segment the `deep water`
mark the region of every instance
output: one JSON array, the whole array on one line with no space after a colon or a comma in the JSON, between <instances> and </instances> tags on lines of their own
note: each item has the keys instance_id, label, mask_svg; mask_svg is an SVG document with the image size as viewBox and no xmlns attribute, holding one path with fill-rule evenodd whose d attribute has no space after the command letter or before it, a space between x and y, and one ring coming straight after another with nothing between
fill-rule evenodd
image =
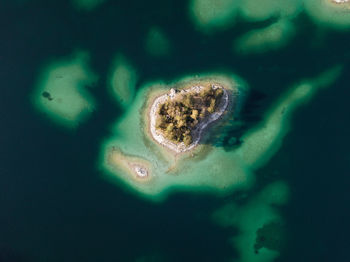
<instances>
[{"instance_id":1,"label":"deep water","mask_svg":"<svg viewBox=\"0 0 350 262\"><path fill-rule=\"evenodd\" d=\"M140 73L139 85L155 79L171 80L180 78L184 75L207 71L234 72L247 81L252 90L241 115L242 126L228 134L224 141L228 141L230 136L239 136L260 122L264 113L290 85L306 77L312 77L338 63L345 63L345 70L333 87L320 91L310 103L300 108L292 119L291 128L279 151L268 164L257 172L257 184L244 197L248 199L256 194L269 182L282 179L291 186L291 201L280 210L286 222L288 234L287 246L277 261L350 261L348 246L350 211L350 162L349 81L350 33L326 32L311 23L305 15L298 17L299 30L296 39L284 50L263 55L243 57L231 53L232 39L249 28L260 27L259 23L244 24L239 23L231 29L212 35L204 35L194 29L187 16L187 1L108 1L90 13L76 11L68 1L15 1L5 0L0 2L0 121L0 262L85 261L133 261L146 255L154 261L225 261L238 255L227 240L238 232L235 228L228 230L213 224L209 215L219 207L233 199L242 199L239 191L225 198L187 193L171 195L164 203L154 204L127 192L104 179L98 163L100 145L110 134L110 127L123 113L110 96L106 87L106 79L115 54L121 52L130 59ZM73 132L58 126L36 112L30 101L30 94L35 87L39 73L49 62L66 57L80 48L91 53L91 67L101 78L91 90L99 107L88 121ZM143 45L147 30L154 25L160 26L169 37L174 49L168 58L155 58L146 54Z\"/></svg>"}]
</instances>

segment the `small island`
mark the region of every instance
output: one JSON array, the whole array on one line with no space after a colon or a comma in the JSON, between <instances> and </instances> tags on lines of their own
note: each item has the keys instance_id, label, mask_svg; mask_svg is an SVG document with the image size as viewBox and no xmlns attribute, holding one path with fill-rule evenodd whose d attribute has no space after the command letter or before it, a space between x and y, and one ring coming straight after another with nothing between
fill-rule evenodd
<instances>
[{"instance_id":1,"label":"small island","mask_svg":"<svg viewBox=\"0 0 350 262\"><path fill-rule=\"evenodd\" d=\"M117 121L113 129L114 135L104 142L101 157L102 168L108 172L106 178L117 183L121 182L145 196L157 201L164 199L170 192L178 188L187 188L193 190L225 193L234 188L241 188L250 183L249 176L238 162L238 157L231 152L227 152L220 146L216 144L226 133L227 128L233 124L238 116L243 105L248 91L246 83L238 76L231 74L209 73L211 74L193 75L169 82L161 81L146 83L143 87L139 88L131 105L127 107L124 117ZM231 171L231 175L227 175L227 170Z\"/></svg>"},{"instance_id":2,"label":"small island","mask_svg":"<svg viewBox=\"0 0 350 262\"><path fill-rule=\"evenodd\" d=\"M196 85L181 89L171 88L169 93L164 94L156 98L151 106L149 114L150 122L150 132L152 137L155 141L176 153L180 153L188 151L196 147L200 141L202 132L208 125L221 117L228 107L229 101L229 91L219 85L205 82L200 85Z\"/></svg>"}]
</instances>

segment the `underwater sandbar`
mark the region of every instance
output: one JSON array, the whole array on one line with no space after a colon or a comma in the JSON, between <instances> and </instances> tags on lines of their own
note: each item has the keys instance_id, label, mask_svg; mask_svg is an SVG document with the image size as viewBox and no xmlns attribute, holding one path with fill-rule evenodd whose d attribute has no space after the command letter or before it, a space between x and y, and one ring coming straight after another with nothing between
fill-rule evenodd
<instances>
[{"instance_id":1,"label":"underwater sandbar","mask_svg":"<svg viewBox=\"0 0 350 262\"><path fill-rule=\"evenodd\" d=\"M108 154L108 163L119 171L128 173L127 175L139 182L146 182L150 180L152 175L151 174L151 164L147 161L141 158L129 156L123 153L119 150L113 147Z\"/></svg>"},{"instance_id":2,"label":"underwater sandbar","mask_svg":"<svg viewBox=\"0 0 350 262\"><path fill-rule=\"evenodd\" d=\"M350 1L346 0L309 0L305 2L305 10L314 21L319 24L339 30L344 30L350 28Z\"/></svg>"}]
</instances>

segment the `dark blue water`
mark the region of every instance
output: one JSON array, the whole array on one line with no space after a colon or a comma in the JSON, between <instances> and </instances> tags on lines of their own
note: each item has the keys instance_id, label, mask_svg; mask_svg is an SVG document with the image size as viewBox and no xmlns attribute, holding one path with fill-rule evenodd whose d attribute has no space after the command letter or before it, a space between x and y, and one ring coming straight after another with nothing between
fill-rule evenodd
<instances>
[{"instance_id":1,"label":"dark blue water","mask_svg":"<svg viewBox=\"0 0 350 262\"><path fill-rule=\"evenodd\" d=\"M223 199L205 195L175 194L162 204L151 204L103 180L97 161L101 142L110 135L109 126L123 113L108 95L106 88L106 77L114 55L118 52L124 53L140 71L140 83L153 79L172 79L188 74L210 70L233 71L242 76L253 88L242 115L245 124L241 129L242 134L260 121L264 112L287 87L296 80L315 75L335 63L346 63L346 71L332 88L319 92L311 103L299 109L292 122L292 128L281 149L267 166L258 171L258 183L250 193L253 197L266 183L282 178L291 185L291 202L280 210L287 223L288 244L278 261L350 261L348 252L350 167L349 79L350 33L330 33L320 41L320 31L303 15L298 18L299 28L298 37L286 50L262 56L244 58L230 54L232 39L242 32L259 24L239 24L230 30L210 36L205 36L195 31L186 14L187 1L109 1L91 13L80 13L72 9L68 1L4 1L0 2L0 121L0 262L29 261L134 261L138 257L148 255L151 261L225 261L238 255L228 243L228 239L237 233L235 229L226 230L213 224L208 216L216 209L237 195ZM83 125L73 132L58 127L36 113L29 101L29 96L35 85L39 73L48 61L62 58L81 48L91 52L93 70L101 76L98 84L91 91L99 103L98 111ZM155 59L145 54L143 44L148 27L159 24L169 36L175 50L169 58Z\"/></svg>"}]
</instances>

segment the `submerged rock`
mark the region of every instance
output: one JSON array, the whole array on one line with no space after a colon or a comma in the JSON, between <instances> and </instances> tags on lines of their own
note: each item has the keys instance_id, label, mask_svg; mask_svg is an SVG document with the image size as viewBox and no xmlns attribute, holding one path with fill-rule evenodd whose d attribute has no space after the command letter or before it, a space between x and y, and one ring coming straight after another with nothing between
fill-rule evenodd
<instances>
[{"instance_id":1,"label":"submerged rock","mask_svg":"<svg viewBox=\"0 0 350 262\"><path fill-rule=\"evenodd\" d=\"M256 235L256 241L254 247L255 254L260 252L258 251L262 248L266 248L270 250L281 251L283 248L285 240L285 229L284 225L280 222L276 222L272 221L272 222L266 224L262 227L257 230Z\"/></svg>"}]
</instances>

